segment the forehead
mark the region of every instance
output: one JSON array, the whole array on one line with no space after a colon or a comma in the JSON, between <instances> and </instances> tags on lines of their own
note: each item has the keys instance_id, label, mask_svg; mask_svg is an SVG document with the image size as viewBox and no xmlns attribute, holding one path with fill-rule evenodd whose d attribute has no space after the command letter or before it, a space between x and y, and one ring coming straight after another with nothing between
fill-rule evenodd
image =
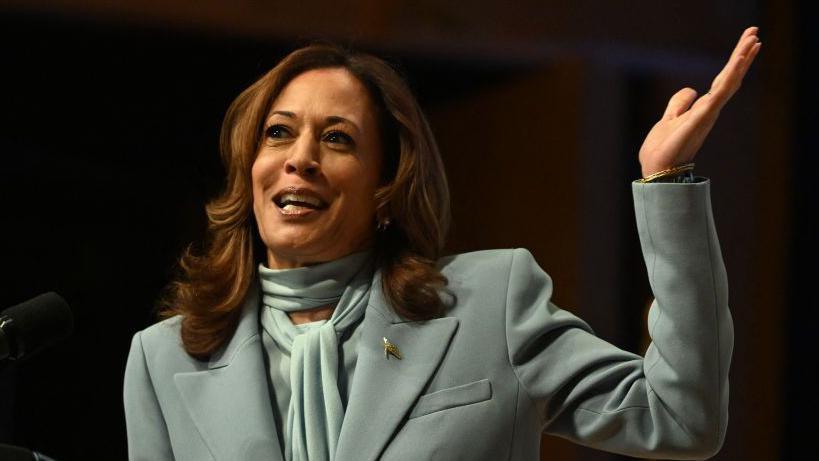
<instances>
[{"instance_id":1,"label":"forehead","mask_svg":"<svg viewBox=\"0 0 819 461\"><path fill-rule=\"evenodd\" d=\"M373 108L369 93L363 83L346 69L342 68L326 68L311 70L298 75L290 81L272 103L270 111L290 111L302 116L317 115L338 115L346 117L353 117L362 122L372 116Z\"/></svg>"}]
</instances>

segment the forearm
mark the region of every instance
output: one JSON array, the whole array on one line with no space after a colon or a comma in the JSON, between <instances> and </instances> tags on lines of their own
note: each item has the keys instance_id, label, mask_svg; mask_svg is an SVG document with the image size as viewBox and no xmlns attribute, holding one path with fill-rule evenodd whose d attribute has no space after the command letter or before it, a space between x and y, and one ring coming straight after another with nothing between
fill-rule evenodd
<instances>
[{"instance_id":1,"label":"forearm","mask_svg":"<svg viewBox=\"0 0 819 461\"><path fill-rule=\"evenodd\" d=\"M542 413L544 430L599 449L641 457L673 459L700 459L708 457L720 447L727 419L727 375L733 340L732 328L727 303L727 283L710 209L708 181L690 184L640 184L633 187L637 222L650 282L656 298L650 313L649 332L653 339L645 358L620 349L594 336L582 321L551 304L551 280L536 264L529 253L518 251L512 263L507 308L507 332L511 362L526 394Z\"/></svg>"},{"instance_id":2,"label":"forearm","mask_svg":"<svg viewBox=\"0 0 819 461\"><path fill-rule=\"evenodd\" d=\"M733 345L733 329L728 304L727 278L716 233L710 202L710 181L691 184L633 184L638 229L651 287L655 297L649 316L649 330L652 340L643 364L648 387L695 444L707 450L716 450L721 445L727 423L728 399L728 373Z\"/></svg>"}]
</instances>

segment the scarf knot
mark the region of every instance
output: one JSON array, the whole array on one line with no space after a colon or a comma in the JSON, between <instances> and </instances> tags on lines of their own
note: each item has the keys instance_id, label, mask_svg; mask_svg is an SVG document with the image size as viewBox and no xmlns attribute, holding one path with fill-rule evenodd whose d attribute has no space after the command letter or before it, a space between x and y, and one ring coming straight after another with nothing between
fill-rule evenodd
<instances>
[{"instance_id":1,"label":"scarf knot","mask_svg":"<svg viewBox=\"0 0 819 461\"><path fill-rule=\"evenodd\" d=\"M352 254L334 261L295 269L273 270L260 264L258 268L262 291L263 312L261 318L262 326L282 349L290 353L290 379L291 395L285 427L285 458L289 461L313 460L333 461L344 416L344 411L338 387L339 337L362 318L367 305L373 272L372 256L369 251ZM287 313L305 310L337 303L330 319L298 325L292 323Z\"/></svg>"}]
</instances>

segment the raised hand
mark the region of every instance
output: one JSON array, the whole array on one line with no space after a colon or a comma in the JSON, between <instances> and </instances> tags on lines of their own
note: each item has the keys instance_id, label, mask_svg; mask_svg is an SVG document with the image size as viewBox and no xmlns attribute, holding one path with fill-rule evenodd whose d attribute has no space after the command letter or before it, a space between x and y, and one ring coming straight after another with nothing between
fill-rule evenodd
<instances>
[{"instance_id":1,"label":"raised hand","mask_svg":"<svg viewBox=\"0 0 819 461\"><path fill-rule=\"evenodd\" d=\"M639 152L639 156L643 177L665 169L691 162L714 125L723 107L739 88L746 73L761 47L761 43L757 37L758 27L750 27L744 31L726 65L713 81L709 92L698 98L697 92L690 88L684 88L672 96L662 118L653 127L648 134Z\"/></svg>"}]
</instances>

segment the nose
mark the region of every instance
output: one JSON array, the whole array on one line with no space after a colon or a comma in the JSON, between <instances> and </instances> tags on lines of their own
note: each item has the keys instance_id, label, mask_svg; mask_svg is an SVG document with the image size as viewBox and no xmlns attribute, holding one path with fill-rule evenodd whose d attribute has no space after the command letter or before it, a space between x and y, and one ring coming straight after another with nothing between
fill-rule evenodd
<instances>
[{"instance_id":1,"label":"nose","mask_svg":"<svg viewBox=\"0 0 819 461\"><path fill-rule=\"evenodd\" d=\"M305 177L312 177L318 175L321 169L319 159L319 147L318 143L310 139L303 139L294 144L290 155L284 164L285 172L289 174L295 174Z\"/></svg>"}]
</instances>

